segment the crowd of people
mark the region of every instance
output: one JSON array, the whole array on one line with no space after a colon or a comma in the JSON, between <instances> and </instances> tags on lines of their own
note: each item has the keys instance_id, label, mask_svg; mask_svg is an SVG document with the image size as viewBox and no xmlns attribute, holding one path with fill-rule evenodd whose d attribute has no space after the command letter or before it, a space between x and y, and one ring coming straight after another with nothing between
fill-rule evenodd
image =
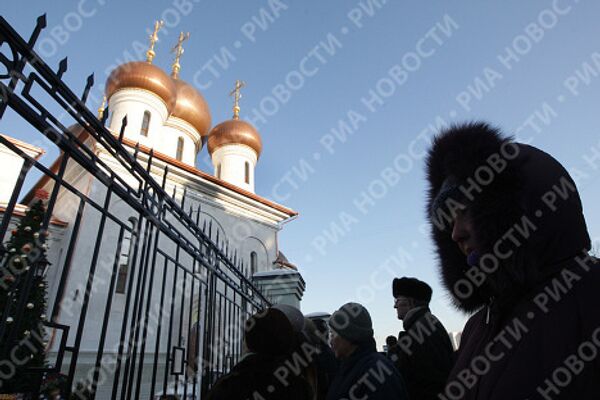
<instances>
[{"instance_id":1,"label":"crowd of people","mask_svg":"<svg viewBox=\"0 0 600 400\"><path fill-rule=\"evenodd\" d=\"M386 340L388 354L377 353L371 316L363 305L352 302L343 305L327 320L305 318L299 310L287 305L275 305L249 319L245 331L246 354L230 373L218 380L207 397L212 400L233 399L362 399L438 400L573 399L600 399L600 314L597 294L600 288L599 260L590 255L591 243L575 182L564 167L550 155L532 146L515 142L485 123L470 123L445 129L433 141L427 160L428 195L427 214L436 251L441 280L456 307L471 315L463 331L459 349L454 351L447 331L429 307L433 291L428 284L415 278L401 277L390 282L397 316L404 326L402 332Z\"/></svg>"}]
</instances>

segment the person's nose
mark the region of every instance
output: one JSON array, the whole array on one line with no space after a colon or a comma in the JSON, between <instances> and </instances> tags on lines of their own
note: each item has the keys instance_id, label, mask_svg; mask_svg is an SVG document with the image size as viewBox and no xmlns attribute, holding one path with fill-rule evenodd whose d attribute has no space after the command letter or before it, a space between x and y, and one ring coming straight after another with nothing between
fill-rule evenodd
<instances>
[{"instance_id":1,"label":"person's nose","mask_svg":"<svg viewBox=\"0 0 600 400\"><path fill-rule=\"evenodd\" d=\"M468 237L468 232L465 228L464 224L461 220L461 218L457 217L454 222L451 235L452 240L458 243L465 241Z\"/></svg>"}]
</instances>

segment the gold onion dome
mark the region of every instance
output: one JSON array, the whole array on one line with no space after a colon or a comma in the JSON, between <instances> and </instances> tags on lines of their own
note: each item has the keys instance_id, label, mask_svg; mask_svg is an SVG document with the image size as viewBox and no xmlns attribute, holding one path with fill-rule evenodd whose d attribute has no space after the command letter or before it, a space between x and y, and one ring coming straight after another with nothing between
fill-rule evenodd
<instances>
[{"instance_id":1,"label":"gold onion dome","mask_svg":"<svg viewBox=\"0 0 600 400\"><path fill-rule=\"evenodd\" d=\"M112 71L107 80L105 91L107 99L110 99L112 95L120 89L131 88L137 88L149 91L160 97L165 103L169 114L173 110L176 104L177 92L177 88L171 77L160 68L146 61L136 61L120 65Z\"/></svg>"},{"instance_id":2,"label":"gold onion dome","mask_svg":"<svg viewBox=\"0 0 600 400\"><path fill-rule=\"evenodd\" d=\"M254 150L259 158L262 150L262 143L261 138L258 132L250 123L237 119L231 119L216 125L210 132L208 138L208 150L211 155L219 148L225 145L234 144L239 144L248 146Z\"/></svg>"},{"instance_id":3,"label":"gold onion dome","mask_svg":"<svg viewBox=\"0 0 600 400\"><path fill-rule=\"evenodd\" d=\"M238 144L245 145L253 149L259 158L262 150L262 143L261 138L257 130L249 123L239 119L239 111L240 113L239 100L241 97L240 89L246 85L243 81L237 80L235 88L229 95L234 95L233 118L217 125L210 131L208 138L208 150L211 155L219 148L225 145L234 144Z\"/></svg>"},{"instance_id":4,"label":"gold onion dome","mask_svg":"<svg viewBox=\"0 0 600 400\"><path fill-rule=\"evenodd\" d=\"M181 119L189 123L199 132L201 136L206 136L211 125L211 117L208 105L204 98L199 91L189 84L181 80L173 78L173 82L176 88L176 102L171 114L173 116Z\"/></svg>"}]
</instances>

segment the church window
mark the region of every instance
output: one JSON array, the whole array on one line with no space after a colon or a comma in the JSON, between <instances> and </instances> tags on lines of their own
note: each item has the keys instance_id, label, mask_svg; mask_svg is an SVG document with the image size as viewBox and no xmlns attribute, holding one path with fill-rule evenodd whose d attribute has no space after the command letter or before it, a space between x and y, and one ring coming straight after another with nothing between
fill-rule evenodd
<instances>
[{"instance_id":1,"label":"church window","mask_svg":"<svg viewBox=\"0 0 600 400\"><path fill-rule=\"evenodd\" d=\"M249 162L246 161L245 164L245 183L248 184L250 183L250 167Z\"/></svg>"},{"instance_id":2,"label":"church window","mask_svg":"<svg viewBox=\"0 0 600 400\"><path fill-rule=\"evenodd\" d=\"M129 267L129 263L131 246L131 236L125 236L122 243L121 248L121 252L119 262L119 266L116 279L115 293L119 294L125 294Z\"/></svg>"},{"instance_id":3,"label":"church window","mask_svg":"<svg viewBox=\"0 0 600 400\"><path fill-rule=\"evenodd\" d=\"M253 275L257 272L258 266L257 253L253 251L252 251L250 255L250 259L251 273Z\"/></svg>"},{"instance_id":4,"label":"church window","mask_svg":"<svg viewBox=\"0 0 600 400\"><path fill-rule=\"evenodd\" d=\"M147 137L148 135L150 120L151 116L150 112L147 110L144 112L142 124L140 132L141 135Z\"/></svg>"},{"instance_id":5,"label":"church window","mask_svg":"<svg viewBox=\"0 0 600 400\"><path fill-rule=\"evenodd\" d=\"M119 294L125 294L126 290L126 284L128 272L128 263L124 263L119 266L115 291Z\"/></svg>"},{"instance_id":6,"label":"church window","mask_svg":"<svg viewBox=\"0 0 600 400\"><path fill-rule=\"evenodd\" d=\"M179 137L177 143L176 155L176 159L179 161L181 161L183 156L184 142L184 141L183 137Z\"/></svg>"}]
</instances>

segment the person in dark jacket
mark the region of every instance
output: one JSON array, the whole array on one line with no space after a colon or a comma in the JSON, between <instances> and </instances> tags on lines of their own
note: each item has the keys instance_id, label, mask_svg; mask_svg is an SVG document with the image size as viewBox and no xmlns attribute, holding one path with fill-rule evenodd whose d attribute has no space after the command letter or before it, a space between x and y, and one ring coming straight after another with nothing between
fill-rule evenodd
<instances>
[{"instance_id":1,"label":"person in dark jacket","mask_svg":"<svg viewBox=\"0 0 600 400\"><path fill-rule=\"evenodd\" d=\"M298 337L304 327L304 317L298 309L285 305L276 305L254 315L246 322L244 341L247 352L228 374L218 380L209 392L207 400L242 400L253 399L276 400L282 399L289 400L311 400L315 397L313 389L304 375L304 369L311 364L304 359L313 354L309 349L308 354L301 353Z\"/></svg>"},{"instance_id":2,"label":"person in dark jacket","mask_svg":"<svg viewBox=\"0 0 600 400\"><path fill-rule=\"evenodd\" d=\"M440 399L498 400L511 399L600 399L600 313L597 308L600 289L600 267L597 259L589 255L591 245L576 184L563 166L547 153L529 145L516 143L485 123L470 123L447 128L434 139L426 161L429 185L428 214L443 281L457 308L472 315L464 328L456 361Z\"/></svg>"},{"instance_id":3,"label":"person in dark jacket","mask_svg":"<svg viewBox=\"0 0 600 400\"><path fill-rule=\"evenodd\" d=\"M337 373L338 367L338 363L332 350L329 344L329 331L325 321L318 319L315 323L315 319L305 318L305 330L307 338L311 344L315 345L316 351L315 357L311 357L312 367L314 367L314 377L313 388L316 388L316 400L323 400L325 399L331 383ZM325 327L321 324L324 323Z\"/></svg>"},{"instance_id":4,"label":"person in dark jacket","mask_svg":"<svg viewBox=\"0 0 600 400\"><path fill-rule=\"evenodd\" d=\"M398 337L394 336L395 335L391 335L386 337L386 348L385 355L395 363L398 359L398 353L399 349L398 344Z\"/></svg>"},{"instance_id":5,"label":"person in dark jacket","mask_svg":"<svg viewBox=\"0 0 600 400\"><path fill-rule=\"evenodd\" d=\"M336 357L342 361L338 373L332 382L326 400L356 399L369 400L404 400L408 399L403 381L399 373L390 360L376 351L376 346L373 336L372 322L368 311L361 305L357 303L346 303L332 315L329 321L332 331L331 344Z\"/></svg>"},{"instance_id":6,"label":"person in dark jacket","mask_svg":"<svg viewBox=\"0 0 600 400\"><path fill-rule=\"evenodd\" d=\"M399 335L397 359L395 363L406 383L407 389L411 400L438 400L438 394L442 391L453 364L453 349L448 333L442 323L430 312L429 305L432 295L432 289L428 284L415 278L403 277L393 280L392 290L395 301L394 306L397 312L397 318L403 321L404 331Z\"/></svg>"}]
</instances>

